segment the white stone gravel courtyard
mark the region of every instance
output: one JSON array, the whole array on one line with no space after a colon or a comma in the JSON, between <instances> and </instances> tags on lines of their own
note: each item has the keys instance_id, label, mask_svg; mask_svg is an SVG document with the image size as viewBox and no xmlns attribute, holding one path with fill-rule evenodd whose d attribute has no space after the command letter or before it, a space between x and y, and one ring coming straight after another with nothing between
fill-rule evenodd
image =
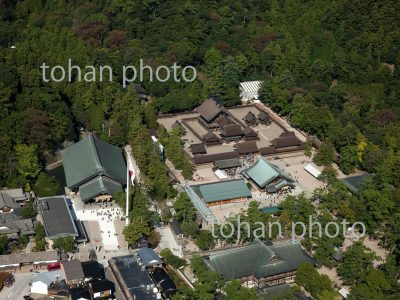
<instances>
[{"instance_id":1,"label":"white stone gravel courtyard","mask_svg":"<svg viewBox=\"0 0 400 300\"><path fill-rule=\"evenodd\" d=\"M91 237L96 240L90 242L95 245L102 245L105 250L118 250L119 242L119 235L122 235L120 230L116 228L123 228L125 224L123 217L123 212L117 204L108 203L106 207L104 202L100 208L100 204L91 204L84 205L78 195L70 195L77 218L82 221L93 221L97 222L100 230L100 237Z\"/></svg>"}]
</instances>

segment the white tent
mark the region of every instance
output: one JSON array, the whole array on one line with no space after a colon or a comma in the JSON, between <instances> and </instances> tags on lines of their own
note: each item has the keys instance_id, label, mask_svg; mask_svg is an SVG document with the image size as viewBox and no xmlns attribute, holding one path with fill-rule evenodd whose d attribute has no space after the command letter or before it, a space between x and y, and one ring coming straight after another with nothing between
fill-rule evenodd
<instances>
[{"instance_id":1,"label":"white tent","mask_svg":"<svg viewBox=\"0 0 400 300\"><path fill-rule=\"evenodd\" d=\"M229 178L224 171L217 169L218 170L214 171L215 175L220 179L227 179Z\"/></svg>"},{"instance_id":2,"label":"white tent","mask_svg":"<svg viewBox=\"0 0 400 300\"><path fill-rule=\"evenodd\" d=\"M262 83L262 81L249 81L247 82L241 82L239 86L240 94L241 99L247 101L254 100L258 100L259 98L259 91L261 87Z\"/></svg>"},{"instance_id":3,"label":"white tent","mask_svg":"<svg viewBox=\"0 0 400 300\"><path fill-rule=\"evenodd\" d=\"M317 178L321 175L321 171L317 169L317 167L312 163L308 163L310 164L307 164L304 168L306 171L316 178Z\"/></svg>"},{"instance_id":4,"label":"white tent","mask_svg":"<svg viewBox=\"0 0 400 300\"><path fill-rule=\"evenodd\" d=\"M339 290L339 294L345 299L347 299L347 298L350 293L346 288L342 288Z\"/></svg>"}]
</instances>

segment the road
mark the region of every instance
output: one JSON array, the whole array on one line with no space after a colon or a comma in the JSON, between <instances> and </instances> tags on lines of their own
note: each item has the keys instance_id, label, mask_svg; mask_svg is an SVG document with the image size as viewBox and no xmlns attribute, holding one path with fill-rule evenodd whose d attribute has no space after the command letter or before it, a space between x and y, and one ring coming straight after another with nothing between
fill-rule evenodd
<instances>
[{"instance_id":1,"label":"road","mask_svg":"<svg viewBox=\"0 0 400 300\"><path fill-rule=\"evenodd\" d=\"M30 290L29 283L33 278L33 277L37 274L33 275L29 272L27 273L15 273L14 276L15 280L14 284L10 287L4 287L2 291L0 293L0 299L9 300L18 300L23 299L23 295L29 294Z\"/></svg>"}]
</instances>

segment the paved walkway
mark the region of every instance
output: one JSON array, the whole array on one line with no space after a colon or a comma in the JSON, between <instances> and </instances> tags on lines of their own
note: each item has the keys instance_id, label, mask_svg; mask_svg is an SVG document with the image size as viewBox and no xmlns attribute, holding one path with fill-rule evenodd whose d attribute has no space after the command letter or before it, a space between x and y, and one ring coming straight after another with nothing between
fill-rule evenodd
<instances>
[{"instance_id":1,"label":"paved walkway","mask_svg":"<svg viewBox=\"0 0 400 300\"><path fill-rule=\"evenodd\" d=\"M123 216L123 212L119 206L113 203L95 204L84 205L81 201L79 197L74 195L71 198L76 215L79 220L83 221L89 225L88 231L92 232L91 241L99 244L101 243L105 250L118 250L119 243L118 239L118 235L121 235L121 230L117 230L123 227L124 221ZM97 224L101 233L97 233L96 230L92 230ZM97 223L87 222L84 221L93 221Z\"/></svg>"},{"instance_id":2,"label":"paved walkway","mask_svg":"<svg viewBox=\"0 0 400 300\"><path fill-rule=\"evenodd\" d=\"M159 250L166 248L170 249L173 254L180 257L183 257L182 252L180 247L177 243L171 230L169 226L169 225L164 228L158 228L157 230L159 233L161 237L159 244L157 248Z\"/></svg>"},{"instance_id":3,"label":"paved walkway","mask_svg":"<svg viewBox=\"0 0 400 300\"><path fill-rule=\"evenodd\" d=\"M7 300L11 300L22 299L24 295L29 294L30 292L29 282L33 279L36 274L28 272L29 273L14 273L15 282L14 283L11 287L5 287L1 290L0 295L0 299Z\"/></svg>"}]
</instances>

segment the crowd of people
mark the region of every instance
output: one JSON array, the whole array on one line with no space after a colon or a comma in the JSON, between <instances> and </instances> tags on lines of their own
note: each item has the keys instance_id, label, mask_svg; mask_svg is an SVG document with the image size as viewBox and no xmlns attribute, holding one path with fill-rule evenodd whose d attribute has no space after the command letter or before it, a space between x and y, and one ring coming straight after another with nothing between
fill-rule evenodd
<instances>
[{"instance_id":1,"label":"crowd of people","mask_svg":"<svg viewBox=\"0 0 400 300\"><path fill-rule=\"evenodd\" d=\"M113 206L112 204L107 202L102 202L104 203L98 203L94 204L96 207L96 209L90 209L91 214L95 214L99 217L101 217L101 221L109 222L113 222L116 218L122 221L125 220L125 216L123 211L118 207ZM85 209L83 209L82 213L85 213ZM89 203L89 206L92 206L92 203Z\"/></svg>"},{"instance_id":2,"label":"crowd of people","mask_svg":"<svg viewBox=\"0 0 400 300\"><path fill-rule=\"evenodd\" d=\"M243 157L244 163L245 166L249 166L253 165L256 161L257 158L256 157L254 154L248 154Z\"/></svg>"},{"instance_id":3,"label":"crowd of people","mask_svg":"<svg viewBox=\"0 0 400 300\"><path fill-rule=\"evenodd\" d=\"M235 178L240 172L241 168L239 167L234 167L236 168L232 168L224 169L224 173L231 178Z\"/></svg>"}]
</instances>

